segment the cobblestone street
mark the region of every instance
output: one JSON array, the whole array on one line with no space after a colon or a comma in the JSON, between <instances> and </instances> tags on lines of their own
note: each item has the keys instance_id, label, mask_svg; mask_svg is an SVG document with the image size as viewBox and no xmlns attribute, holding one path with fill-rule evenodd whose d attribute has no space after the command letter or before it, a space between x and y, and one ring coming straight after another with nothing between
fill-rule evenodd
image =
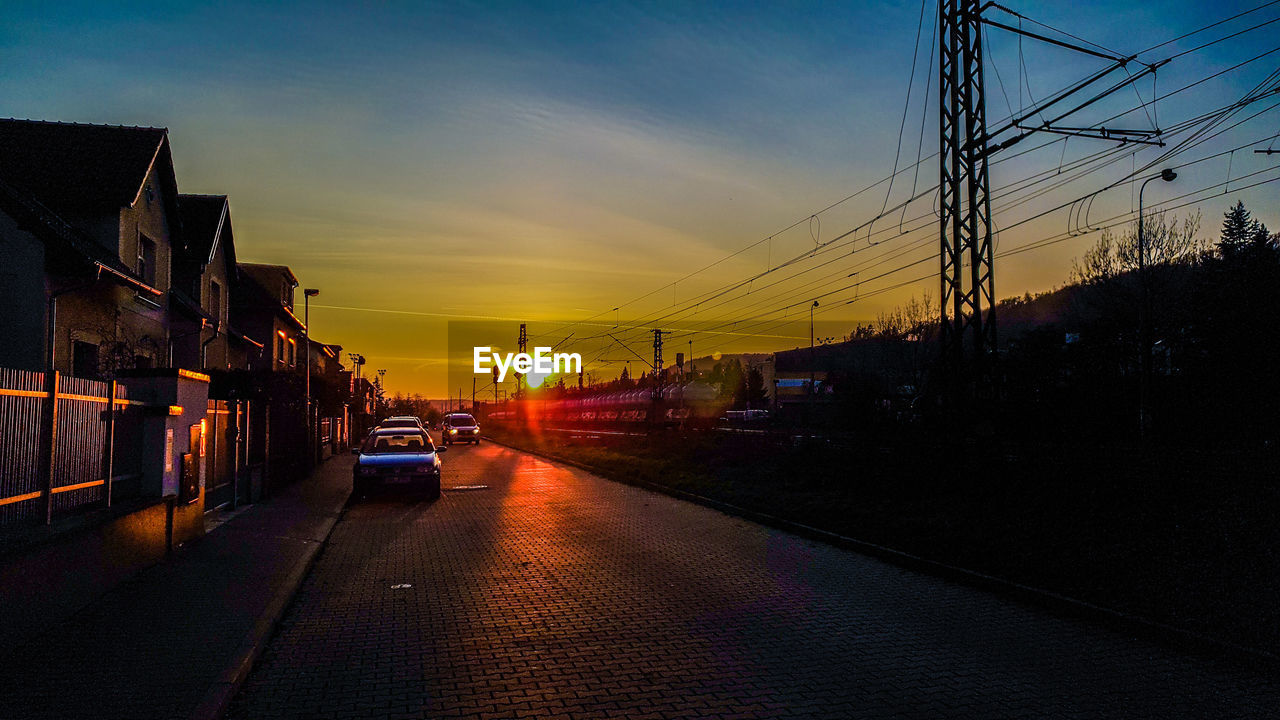
<instances>
[{"instance_id":1,"label":"cobblestone street","mask_svg":"<svg viewBox=\"0 0 1280 720\"><path fill-rule=\"evenodd\" d=\"M230 713L234 718L457 717L687 718L696 717L1270 717L1280 703L1275 679L1039 611L997 596L920 574L486 443L445 454L444 495L435 503L383 498L350 506Z\"/></svg>"}]
</instances>

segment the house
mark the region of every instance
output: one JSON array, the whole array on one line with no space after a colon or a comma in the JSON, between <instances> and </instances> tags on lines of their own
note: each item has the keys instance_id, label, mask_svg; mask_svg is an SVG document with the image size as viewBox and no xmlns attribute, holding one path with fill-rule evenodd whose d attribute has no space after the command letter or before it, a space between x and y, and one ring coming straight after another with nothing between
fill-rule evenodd
<instances>
[{"instance_id":1,"label":"house","mask_svg":"<svg viewBox=\"0 0 1280 720\"><path fill-rule=\"evenodd\" d=\"M161 366L169 361L169 328L166 296L171 286L172 248L182 243L177 190L167 130L162 128L66 123L0 119L0 249L8 260L0 273L0 302L7 311L0 316L0 367L41 370L48 367L80 377L110 377L120 370Z\"/></svg>"},{"instance_id":2,"label":"house","mask_svg":"<svg viewBox=\"0 0 1280 720\"><path fill-rule=\"evenodd\" d=\"M228 199L225 195L179 194L178 204L185 240L183 247L173 253L173 286L170 292L172 362L176 366L210 371L244 369L264 350L264 343L241 332L230 322L232 282L237 272L234 236Z\"/></svg>"},{"instance_id":3,"label":"house","mask_svg":"<svg viewBox=\"0 0 1280 720\"><path fill-rule=\"evenodd\" d=\"M232 290L231 323L249 337L266 343L260 357L250 363L252 369L301 374L305 361L303 355L306 327L294 312L294 293L300 281L287 266L238 262Z\"/></svg>"}]
</instances>

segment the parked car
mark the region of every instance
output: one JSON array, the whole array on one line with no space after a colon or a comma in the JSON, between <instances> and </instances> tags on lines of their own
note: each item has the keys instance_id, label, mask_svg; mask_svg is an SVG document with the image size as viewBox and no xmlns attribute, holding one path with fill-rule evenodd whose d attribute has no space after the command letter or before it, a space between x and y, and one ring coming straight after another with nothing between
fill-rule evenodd
<instances>
[{"instance_id":1,"label":"parked car","mask_svg":"<svg viewBox=\"0 0 1280 720\"><path fill-rule=\"evenodd\" d=\"M441 433L442 443L447 446L457 442L468 442L479 445L480 441L480 428L472 415L465 413L452 413L444 416L441 425Z\"/></svg>"},{"instance_id":2,"label":"parked car","mask_svg":"<svg viewBox=\"0 0 1280 720\"><path fill-rule=\"evenodd\" d=\"M379 423L378 428L413 428L426 430L419 418L412 416L391 416Z\"/></svg>"},{"instance_id":3,"label":"parked car","mask_svg":"<svg viewBox=\"0 0 1280 720\"><path fill-rule=\"evenodd\" d=\"M441 462L439 455L447 449L435 446L427 432L418 428L378 428L371 433L360 446L351 451L358 456L353 471L353 492L356 496L367 495L376 490L401 490L422 493L433 499L439 497L441 485Z\"/></svg>"}]
</instances>

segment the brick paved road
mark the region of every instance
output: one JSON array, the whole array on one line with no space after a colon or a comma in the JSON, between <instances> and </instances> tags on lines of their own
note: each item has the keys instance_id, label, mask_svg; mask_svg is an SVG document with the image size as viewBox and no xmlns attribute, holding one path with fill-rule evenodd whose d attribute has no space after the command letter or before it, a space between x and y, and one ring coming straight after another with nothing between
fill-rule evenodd
<instances>
[{"instance_id":1,"label":"brick paved road","mask_svg":"<svg viewBox=\"0 0 1280 720\"><path fill-rule=\"evenodd\" d=\"M446 457L445 495L435 503L377 500L351 507L232 710L232 717L467 717L680 718L711 717L1272 717L1280 706L1277 680L1219 663L1186 656L1080 622L1057 618L997 597L773 530L492 445L454 447Z\"/></svg>"}]
</instances>

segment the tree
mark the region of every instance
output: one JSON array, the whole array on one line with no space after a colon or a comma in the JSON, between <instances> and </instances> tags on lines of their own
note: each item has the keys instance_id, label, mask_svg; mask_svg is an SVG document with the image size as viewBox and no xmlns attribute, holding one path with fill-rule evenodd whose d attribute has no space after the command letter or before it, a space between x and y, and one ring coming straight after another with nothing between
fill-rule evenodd
<instances>
[{"instance_id":1,"label":"tree","mask_svg":"<svg viewBox=\"0 0 1280 720\"><path fill-rule=\"evenodd\" d=\"M736 404L740 400L745 402L746 391L745 376L740 361L736 358L731 358L723 363L720 396L727 398L732 398Z\"/></svg>"},{"instance_id":2,"label":"tree","mask_svg":"<svg viewBox=\"0 0 1280 720\"><path fill-rule=\"evenodd\" d=\"M1258 223L1251 218L1251 214L1245 207L1242 201L1237 201L1236 205L1224 214L1220 239L1217 244L1220 254L1224 257L1229 257L1246 247L1257 229Z\"/></svg>"},{"instance_id":3,"label":"tree","mask_svg":"<svg viewBox=\"0 0 1280 720\"><path fill-rule=\"evenodd\" d=\"M1163 212L1154 212L1144 218L1143 224L1145 260L1149 266L1190 264L1198 260L1204 251L1204 241L1199 236L1201 217L1199 212L1183 219L1180 226L1176 217L1170 218ZM1103 231L1101 238L1079 259L1073 262L1071 280L1075 283L1088 285L1106 281L1138 268L1138 223L1134 221L1119 236L1109 229Z\"/></svg>"},{"instance_id":4,"label":"tree","mask_svg":"<svg viewBox=\"0 0 1280 720\"><path fill-rule=\"evenodd\" d=\"M752 366L748 371L745 384L745 401L751 406L757 408L763 407L767 402L767 398L763 375L758 367Z\"/></svg>"}]
</instances>

